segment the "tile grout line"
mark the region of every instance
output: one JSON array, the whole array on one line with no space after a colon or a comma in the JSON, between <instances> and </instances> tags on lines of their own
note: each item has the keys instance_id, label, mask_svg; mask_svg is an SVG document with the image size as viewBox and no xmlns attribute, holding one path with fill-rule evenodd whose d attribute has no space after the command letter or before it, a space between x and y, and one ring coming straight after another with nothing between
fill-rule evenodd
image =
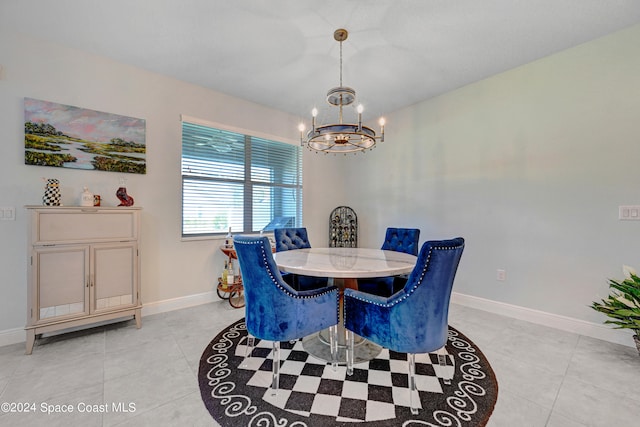
<instances>
[{"instance_id":1,"label":"tile grout line","mask_svg":"<svg viewBox=\"0 0 640 427\"><path fill-rule=\"evenodd\" d=\"M199 396L199 390L194 391L187 392L183 395L178 396L171 400L167 401L163 403L158 406L154 407L136 414L129 418L127 418L116 424L111 425L111 427L115 427L123 425L130 425L131 422L137 420L135 419L153 411L157 411L159 409L168 405L174 404L177 400L181 399L193 393L198 393ZM178 348L180 352L181 356L175 359L176 361L183 360L189 368L189 372L193 375L193 371L188 361L187 357L182 348L179 344L173 331L169 335ZM171 330L166 323L166 318L163 317L162 320L165 330ZM194 377L195 381L197 381L197 372ZM103 427L108 427L103 424Z\"/></svg>"},{"instance_id":2,"label":"tile grout line","mask_svg":"<svg viewBox=\"0 0 640 427\"><path fill-rule=\"evenodd\" d=\"M566 378L576 353L576 350L583 336L579 334L572 351L571 356L562 377L560 384L553 400L547 421L544 426L548 426L549 423L554 413L558 397L560 393L565 382ZM557 413L577 423L581 423L581 422L565 415Z\"/></svg>"}]
</instances>

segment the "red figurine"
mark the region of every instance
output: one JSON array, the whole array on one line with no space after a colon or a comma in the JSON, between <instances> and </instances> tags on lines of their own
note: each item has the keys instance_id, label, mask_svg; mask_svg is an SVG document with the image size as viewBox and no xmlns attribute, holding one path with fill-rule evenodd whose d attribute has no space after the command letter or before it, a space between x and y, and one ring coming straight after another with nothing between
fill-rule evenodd
<instances>
[{"instance_id":1,"label":"red figurine","mask_svg":"<svg viewBox=\"0 0 640 427\"><path fill-rule=\"evenodd\" d=\"M121 202L118 206L124 206L128 207L134 205L134 198L127 194L127 191L125 187L119 187L116 193L116 195Z\"/></svg>"}]
</instances>

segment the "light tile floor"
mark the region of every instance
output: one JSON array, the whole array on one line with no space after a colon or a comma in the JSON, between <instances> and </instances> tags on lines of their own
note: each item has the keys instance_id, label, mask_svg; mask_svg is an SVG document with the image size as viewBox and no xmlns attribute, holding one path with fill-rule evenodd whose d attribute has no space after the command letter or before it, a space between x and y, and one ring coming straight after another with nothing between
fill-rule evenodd
<instances>
[{"instance_id":1,"label":"light tile floor","mask_svg":"<svg viewBox=\"0 0 640 427\"><path fill-rule=\"evenodd\" d=\"M31 356L24 355L24 344L0 347L0 401L36 409L35 413L0 413L0 426L216 426L201 401L196 375L199 359L206 345L220 330L244 315L244 311L233 309L225 302L221 301L186 309L145 317L139 331L131 321L39 340ZM499 397L489 427L538 427L625 426L638 425L640 415L640 357L634 349L453 304L450 313L450 324L473 340L487 357L495 371L499 382ZM61 412L72 407L73 413Z\"/></svg>"}]
</instances>

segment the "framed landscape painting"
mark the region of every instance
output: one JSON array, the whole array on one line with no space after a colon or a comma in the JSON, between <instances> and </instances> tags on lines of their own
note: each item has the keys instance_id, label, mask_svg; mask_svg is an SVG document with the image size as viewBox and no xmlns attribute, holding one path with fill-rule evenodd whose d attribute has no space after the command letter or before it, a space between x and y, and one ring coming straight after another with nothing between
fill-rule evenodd
<instances>
[{"instance_id":1,"label":"framed landscape painting","mask_svg":"<svg viewBox=\"0 0 640 427\"><path fill-rule=\"evenodd\" d=\"M25 138L25 164L32 165L47 166L126 173L146 174L146 161L145 120L28 98L24 98Z\"/></svg>"}]
</instances>

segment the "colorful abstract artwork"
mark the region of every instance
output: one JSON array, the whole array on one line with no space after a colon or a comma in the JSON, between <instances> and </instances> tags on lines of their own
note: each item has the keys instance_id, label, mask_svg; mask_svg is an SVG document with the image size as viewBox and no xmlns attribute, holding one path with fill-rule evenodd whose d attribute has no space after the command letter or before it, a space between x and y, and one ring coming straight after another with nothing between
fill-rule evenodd
<instances>
[{"instance_id":1,"label":"colorful abstract artwork","mask_svg":"<svg viewBox=\"0 0 640 427\"><path fill-rule=\"evenodd\" d=\"M145 120L34 99L24 98L25 138L25 164L32 165L142 174L146 174L146 161Z\"/></svg>"}]
</instances>

